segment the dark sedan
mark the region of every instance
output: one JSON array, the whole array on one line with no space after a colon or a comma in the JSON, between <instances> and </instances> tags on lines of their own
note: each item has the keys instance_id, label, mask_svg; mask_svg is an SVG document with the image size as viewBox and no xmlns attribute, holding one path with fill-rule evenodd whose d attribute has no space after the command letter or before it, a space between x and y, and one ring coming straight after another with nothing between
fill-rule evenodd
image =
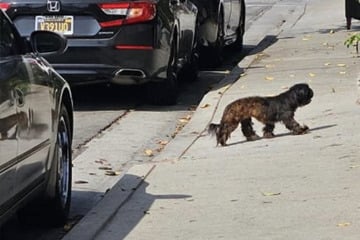
<instances>
[{"instance_id":1,"label":"dark sedan","mask_svg":"<svg viewBox=\"0 0 360 240\"><path fill-rule=\"evenodd\" d=\"M73 127L73 106L70 88L63 78L59 75L41 55L56 54L62 53L66 48L66 39L55 32L37 31L31 33L28 41L21 37L9 18L0 9L0 224L2 223L20 209L22 213L37 209L36 215L43 213L49 223L64 223L68 215L71 197L71 147ZM29 208L30 200L32 204Z\"/></svg>"},{"instance_id":2,"label":"dark sedan","mask_svg":"<svg viewBox=\"0 0 360 240\"><path fill-rule=\"evenodd\" d=\"M197 7L189 0L144 0L140 1L128 0L22 0L13 1L0 0L0 8L4 9L17 26L21 35L27 37L34 30L48 30L62 33L68 37L68 48L64 55L48 57L49 61L60 74L66 78L71 85L102 83L112 83L125 85L150 83L147 91L151 101L157 104L176 104L178 89L178 76L180 75L189 80L196 78L198 56L196 40Z\"/></svg>"},{"instance_id":3,"label":"dark sedan","mask_svg":"<svg viewBox=\"0 0 360 240\"><path fill-rule=\"evenodd\" d=\"M223 48L227 46L232 46L234 50L240 51L243 46L243 38L245 31L246 10L245 1L243 0L190 0L198 7L198 40L201 47L200 56L206 66L216 66L221 64L223 59Z\"/></svg>"}]
</instances>

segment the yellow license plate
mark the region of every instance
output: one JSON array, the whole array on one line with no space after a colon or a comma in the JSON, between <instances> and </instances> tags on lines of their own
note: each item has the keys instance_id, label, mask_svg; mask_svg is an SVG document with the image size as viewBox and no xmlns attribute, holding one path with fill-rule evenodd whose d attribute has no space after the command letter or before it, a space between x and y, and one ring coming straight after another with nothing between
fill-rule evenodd
<instances>
[{"instance_id":1,"label":"yellow license plate","mask_svg":"<svg viewBox=\"0 0 360 240\"><path fill-rule=\"evenodd\" d=\"M36 16L35 21L35 30L44 30L56 32L61 33L65 35L72 35L73 33L73 16Z\"/></svg>"}]
</instances>

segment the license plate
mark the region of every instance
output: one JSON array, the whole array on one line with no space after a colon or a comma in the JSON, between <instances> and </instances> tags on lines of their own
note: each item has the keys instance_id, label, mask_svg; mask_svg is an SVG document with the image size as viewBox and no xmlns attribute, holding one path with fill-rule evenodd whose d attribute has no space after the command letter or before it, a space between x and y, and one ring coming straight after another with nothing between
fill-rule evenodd
<instances>
[{"instance_id":1,"label":"license plate","mask_svg":"<svg viewBox=\"0 0 360 240\"><path fill-rule=\"evenodd\" d=\"M72 35L73 33L73 16L36 16L35 21L35 30L44 30L56 32L61 33L65 35Z\"/></svg>"}]
</instances>

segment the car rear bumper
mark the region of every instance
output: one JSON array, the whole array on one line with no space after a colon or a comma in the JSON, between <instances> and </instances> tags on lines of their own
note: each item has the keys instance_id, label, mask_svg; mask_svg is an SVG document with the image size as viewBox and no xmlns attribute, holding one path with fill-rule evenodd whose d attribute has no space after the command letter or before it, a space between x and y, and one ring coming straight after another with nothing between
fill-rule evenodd
<instances>
[{"instance_id":1,"label":"car rear bumper","mask_svg":"<svg viewBox=\"0 0 360 240\"><path fill-rule=\"evenodd\" d=\"M114 47L90 48L86 50L75 47L70 47L65 54L52 59L50 56L48 60L58 72L68 81L70 85L76 85L98 83L113 83L121 85L137 85L158 79L166 78L166 73L169 57L168 52L162 49L154 49L140 50L136 49L122 50L115 49Z\"/></svg>"}]
</instances>

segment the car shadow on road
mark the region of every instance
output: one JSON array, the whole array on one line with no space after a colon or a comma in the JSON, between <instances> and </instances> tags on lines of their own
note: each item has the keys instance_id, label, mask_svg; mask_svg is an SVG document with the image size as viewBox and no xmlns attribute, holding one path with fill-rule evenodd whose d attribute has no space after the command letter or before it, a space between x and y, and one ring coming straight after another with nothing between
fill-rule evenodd
<instances>
[{"instance_id":1,"label":"car shadow on road","mask_svg":"<svg viewBox=\"0 0 360 240\"><path fill-rule=\"evenodd\" d=\"M255 56L254 60L256 60L261 57L262 57L261 53L272 45L276 43L279 39L276 35L266 35L256 46L248 45L244 45L243 49L244 55L243 57L247 56L258 55L256 56ZM224 77L222 81L221 81L211 89L211 90L215 91L224 87L232 84L242 77L240 76L246 72L246 70L252 68L249 64L249 66L241 67L237 64L236 63L232 70L228 75Z\"/></svg>"},{"instance_id":2,"label":"car shadow on road","mask_svg":"<svg viewBox=\"0 0 360 240\"><path fill-rule=\"evenodd\" d=\"M148 223L147 221L152 221L152 217L158 217L159 210L163 212L160 214L167 214L168 209L160 206L161 202L155 206L153 206L155 202L164 200L175 202L170 204L176 204L177 201L192 197L191 195L185 194L153 194L147 191L150 185L143 176L139 176L132 174L125 174L104 197L97 205L95 208L89 211L83 221L78 224L80 225L74 227L75 234L75 235L83 233L86 229L89 223L93 223L91 232L96 236L88 236L88 237L112 240L125 239L141 222ZM77 195L84 194L86 198L94 192L77 192ZM157 226L161 228L158 224L151 227Z\"/></svg>"},{"instance_id":3,"label":"car shadow on road","mask_svg":"<svg viewBox=\"0 0 360 240\"><path fill-rule=\"evenodd\" d=\"M169 210L164 207L159 207L162 200L170 201L174 201L174 205L180 199L184 199L192 197L191 195L181 194L162 194L160 195L148 193L146 190L150 184L148 182L144 181L142 185L137 188L132 198L121 208L113 219L112 223L106 230L104 233L106 237L104 239L110 240L125 239L135 228L143 222L144 228L148 229L147 224L153 220L157 219L158 214L164 215ZM153 229L158 228L158 229L163 227L158 224L156 225L151 224ZM152 209L153 204L158 201L160 201L158 205Z\"/></svg>"}]
</instances>

